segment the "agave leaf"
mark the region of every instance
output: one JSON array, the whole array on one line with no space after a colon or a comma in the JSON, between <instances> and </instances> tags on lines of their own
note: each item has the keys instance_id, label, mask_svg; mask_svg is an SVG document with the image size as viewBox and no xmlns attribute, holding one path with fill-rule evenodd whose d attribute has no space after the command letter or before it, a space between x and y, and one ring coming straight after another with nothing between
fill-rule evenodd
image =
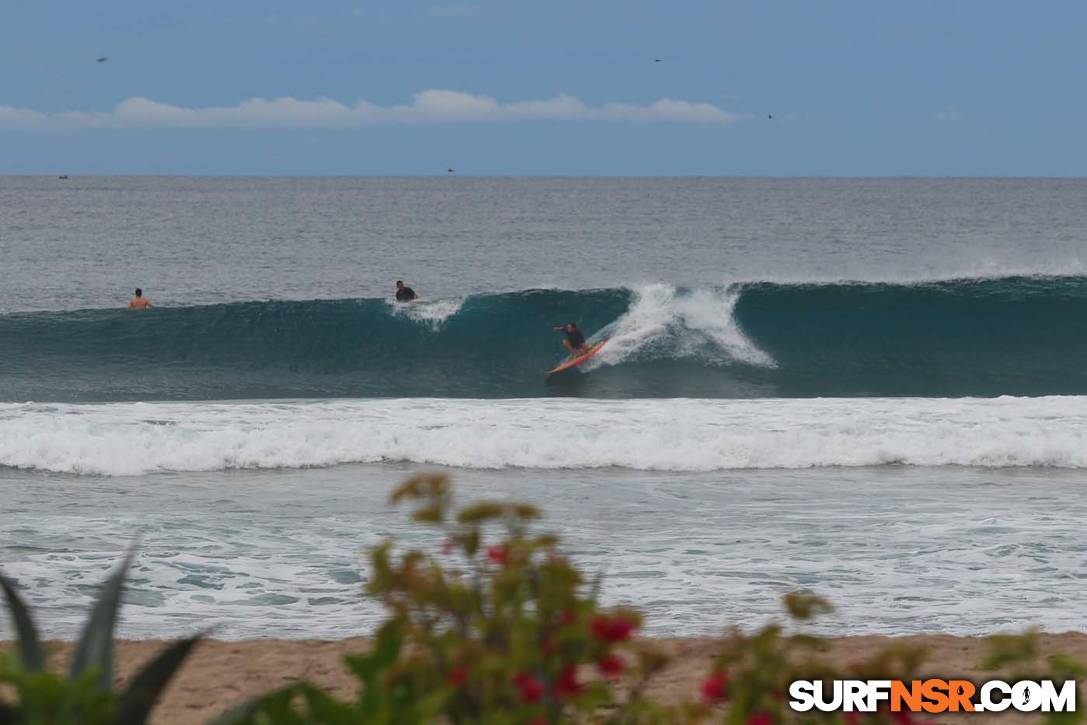
<instances>
[{"instance_id":1,"label":"agave leaf","mask_svg":"<svg viewBox=\"0 0 1087 725\"><path fill-rule=\"evenodd\" d=\"M40 671L44 668L44 656L40 640L29 609L16 590L13 582L0 573L0 586L3 590L18 638L17 649L21 665L26 670L35 672Z\"/></svg>"},{"instance_id":2,"label":"agave leaf","mask_svg":"<svg viewBox=\"0 0 1087 725\"><path fill-rule=\"evenodd\" d=\"M281 722L298 719L292 708L292 702L299 691L298 684L292 684L280 689L254 698L232 707L209 722L209 725L243 725L254 722L257 716L263 714L269 722Z\"/></svg>"},{"instance_id":3,"label":"agave leaf","mask_svg":"<svg viewBox=\"0 0 1087 725\"><path fill-rule=\"evenodd\" d=\"M134 557L134 549L130 549L121 565L104 583L85 626L74 654L70 673L73 678L92 668L97 668L97 683L101 689L110 690L113 678L113 664L114 656L113 633L116 622L125 577Z\"/></svg>"},{"instance_id":4,"label":"agave leaf","mask_svg":"<svg viewBox=\"0 0 1087 725\"><path fill-rule=\"evenodd\" d=\"M194 646L204 637L203 633L174 643L161 652L137 673L122 696L118 706L117 722L135 725L142 725L170 680L191 652Z\"/></svg>"},{"instance_id":5,"label":"agave leaf","mask_svg":"<svg viewBox=\"0 0 1087 725\"><path fill-rule=\"evenodd\" d=\"M359 714L349 705L338 701L333 697L319 688L309 683L300 683L299 690L305 701L307 713L311 722L352 725L359 721Z\"/></svg>"}]
</instances>

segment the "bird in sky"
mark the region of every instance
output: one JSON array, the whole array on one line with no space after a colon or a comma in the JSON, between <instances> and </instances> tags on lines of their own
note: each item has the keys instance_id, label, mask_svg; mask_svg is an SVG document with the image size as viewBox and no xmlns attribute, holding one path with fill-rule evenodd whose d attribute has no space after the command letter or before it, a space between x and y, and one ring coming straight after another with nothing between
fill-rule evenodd
<instances>
[{"instance_id":1,"label":"bird in sky","mask_svg":"<svg viewBox=\"0 0 1087 725\"><path fill-rule=\"evenodd\" d=\"M98 63L103 63L108 61L109 60L108 56L101 56L96 59L97 64Z\"/></svg>"},{"instance_id":2,"label":"bird in sky","mask_svg":"<svg viewBox=\"0 0 1087 725\"><path fill-rule=\"evenodd\" d=\"M455 169L451 168L447 168L447 173L455 173Z\"/></svg>"}]
</instances>

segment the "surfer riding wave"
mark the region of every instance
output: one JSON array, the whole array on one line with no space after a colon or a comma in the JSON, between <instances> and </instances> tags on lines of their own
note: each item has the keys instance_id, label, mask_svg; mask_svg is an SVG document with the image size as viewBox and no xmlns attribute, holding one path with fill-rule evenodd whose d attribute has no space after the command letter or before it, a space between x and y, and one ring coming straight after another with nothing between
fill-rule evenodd
<instances>
[{"instance_id":1,"label":"surfer riding wave","mask_svg":"<svg viewBox=\"0 0 1087 725\"><path fill-rule=\"evenodd\" d=\"M575 323L571 322L565 324L555 325L552 329L555 331L565 331L565 337L562 342L563 345L572 357L585 354L589 351L589 349L584 336Z\"/></svg>"}]
</instances>

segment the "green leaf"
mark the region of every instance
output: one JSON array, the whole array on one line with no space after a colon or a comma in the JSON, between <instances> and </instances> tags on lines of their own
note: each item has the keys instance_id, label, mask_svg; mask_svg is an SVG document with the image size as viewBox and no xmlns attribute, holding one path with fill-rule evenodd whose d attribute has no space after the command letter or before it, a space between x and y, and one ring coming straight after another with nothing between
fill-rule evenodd
<instances>
[{"instance_id":1,"label":"green leaf","mask_svg":"<svg viewBox=\"0 0 1087 725\"><path fill-rule=\"evenodd\" d=\"M84 629L74 654L70 673L73 678L93 667L97 668L97 683L104 691L111 688L113 676L113 636L125 577L134 557L134 549L131 549L120 566L104 583Z\"/></svg>"},{"instance_id":2,"label":"green leaf","mask_svg":"<svg viewBox=\"0 0 1087 725\"><path fill-rule=\"evenodd\" d=\"M287 721L291 713L291 703L299 690L298 685L288 685L287 687L265 694L244 702L231 708L209 722L209 725L241 725L255 722L257 715L262 714L269 715L268 720L275 723Z\"/></svg>"},{"instance_id":3,"label":"green leaf","mask_svg":"<svg viewBox=\"0 0 1087 725\"><path fill-rule=\"evenodd\" d=\"M203 637L204 633L176 642L161 652L137 673L121 698L118 708L118 722L135 725L140 725L145 722L151 710L157 702L170 680L191 652L193 648Z\"/></svg>"},{"instance_id":4,"label":"green leaf","mask_svg":"<svg viewBox=\"0 0 1087 725\"><path fill-rule=\"evenodd\" d=\"M18 710L4 703L0 702L0 725L16 725L22 722L23 718Z\"/></svg>"},{"instance_id":5,"label":"green leaf","mask_svg":"<svg viewBox=\"0 0 1087 725\"><path fill-rule=\"evenodd\" d=\"M390 502L395 504L407 499L432 499L438 502L445 502L449 494L449 484L448 477L442 474L419 474L408 479L395 489L390 497Z\"/></svg>"},{"instance_id":6,"label":"green leaf","mask_svg":"<svg viewBox=\"0 0 1087 725\"><path fill-rule=\"evenodd\" d=\"M43 669L45 660L40 640L29 609L16 590L13 582L0 573L0 586L3 590L18 638L17 649L21 665L25 669L31 671L39 671Z\"/></svg>"},{"instance_id":7,"label":"green leaf","mask_svg":"<svg viewBox=\"0 0 1087 725\"><path fill-rule=\"evenodd\" d=\"M982 664L982 668L988 670L996 669L1011 664L1016 664L1033 661L1038 655L1039 644L1037 631L1031 630L1021 634L995 634L987 637L988 653Z\"/></svg>"},{"instance_id":8,"label":"green leaf","mask_svg":"<svg viewBox=\"0 0 1087 725\"><path fill-rule=\"evenodd\" d=\"M459 511L457 515L457 520L462 523L479 523L502 516L507 513L507 508L504 504L492 502L483 501L464 508Z\"/></svg>"},{"instance_id":9,"label":"green leaf","mask_svg":"<svg viewBox=\"0 0 1087 725\"><path fill-rule=\"evenodd\" d=\"M392 619L384 624L378 631L375 643L369 652L362 654L345 656L345 662L358 678L364 682L371 684L375 683L378 677L398 659L403 645L402 622L398 619Z\"/></svg>"},{"instance_id":10,"label":"green leaf","mask_svg":"<svg viewBox=\"0 0 1087 725\"><path fill-rule=\"evenodd\" d=\"M1087 675L1087 668L1084 663L1075 658L1063 653L1059 653L1050 656L1048 659L1049 665L1049 674L1055 676L1054 679L1065 678L1081 678Z\"/></svg>"},{"instance_id":11,"label":"green leaf","mask_svg":"<svg viewBox=\"0 0 1087 725\"><path fill-rule=\"evenodd\" d=\"M537 507L526 504L514 503L510 507L514 515L521 520L536 519L541 517L541 513Z\"/></svg>"},{"instance_id":12,"label":"green leaf","mask_svg":"<svg viewBox=\"0 0 1087 725\"><path fill-rule=\"evenodd\" d=\"M468 557L475 557L480 548L481 540L480 532L478 528L473 528L456 537L456 540L459 541Z\"/></svg>"},{"instance_id":13,"label":"green leaf","mask_svg":"<svg viewBox=\"0 0 1087 725\"><path fill-rule=\"evenodd\" d=\"M798 590L786 594L783 598L783 602L790 617L798 621L808 621L819 614L830 613L834 609L826 600L810 592L802 590Z\"/></svg>"},{"instance_id":14,"label":"green leaf","mask_svg":"<svg viewBox=\"0 0 1087 725\"><path fill-rule=\"evenodd\" d=\"M1082 722L1081 713L1073 711L1071 712L1052 712L1044 715L1044 722L1048 725L1077 725Z\"/></svg>"},{"instance_id":15,"label":"green leaf","mask_svg":"<svg viewBox=\"0 0 1087 725\"><path fill-rule=\"evenodd\" d=\"M434 504L417 509L414 513L412 517L415 521L426 523L442 523L444 519L444 515L445 511L444 507L438 504Z\"/></svg>"},{"instance_id":16,"label":"green leaf","mask_svg":"<svg viewBox=\"0 0 1087 725\"><path fill-rule=\"evenodd\" d=\"M601 570L596 573L591 582L589 587L588 598L589 601L596 605L599 600L600 592L601 592L604 578L604 572Z\"/></svg>"},{"instance_id":17,"label":"green leaf","mask_svg":"<svg viewBox=\"0 0 1087 725\"><path fill-rule=\"evenodd\" d=\"M309 683L301 683L299 689L305 701L311 721L334 724L354 725L358 720L357 713L349 706L339 702L319 688Z\"/></svg>"}]
</instances>

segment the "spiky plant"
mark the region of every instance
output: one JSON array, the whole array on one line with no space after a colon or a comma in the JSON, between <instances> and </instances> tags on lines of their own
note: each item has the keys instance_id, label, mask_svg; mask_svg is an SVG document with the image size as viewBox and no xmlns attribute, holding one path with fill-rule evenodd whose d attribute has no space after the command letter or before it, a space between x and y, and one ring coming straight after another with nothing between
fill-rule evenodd
<instances>
[{"instance_id":1,"label":"spiky plant","mask_svg":"<svg viewBox=\"0 0 1087 725\"><path fill-rule=\"evenodd\" d=\"M137 725L144 723L165 687L203 635L198 635L172 644L142 668L121 693L112 689L114 674L114 645L113 636L125 578L133 558L131 551L121 565L104 583L91 611L73 655L71 666L67 676L46 670L44 651L30 610L19 594L12 580L0 574L0 582L17 637L14 653L0 653L0 683L10 686L1 694L15 693L14 701L0 700L0 725L11 723L79 723L85 725Z\"/></svg>"}]
</instances>

